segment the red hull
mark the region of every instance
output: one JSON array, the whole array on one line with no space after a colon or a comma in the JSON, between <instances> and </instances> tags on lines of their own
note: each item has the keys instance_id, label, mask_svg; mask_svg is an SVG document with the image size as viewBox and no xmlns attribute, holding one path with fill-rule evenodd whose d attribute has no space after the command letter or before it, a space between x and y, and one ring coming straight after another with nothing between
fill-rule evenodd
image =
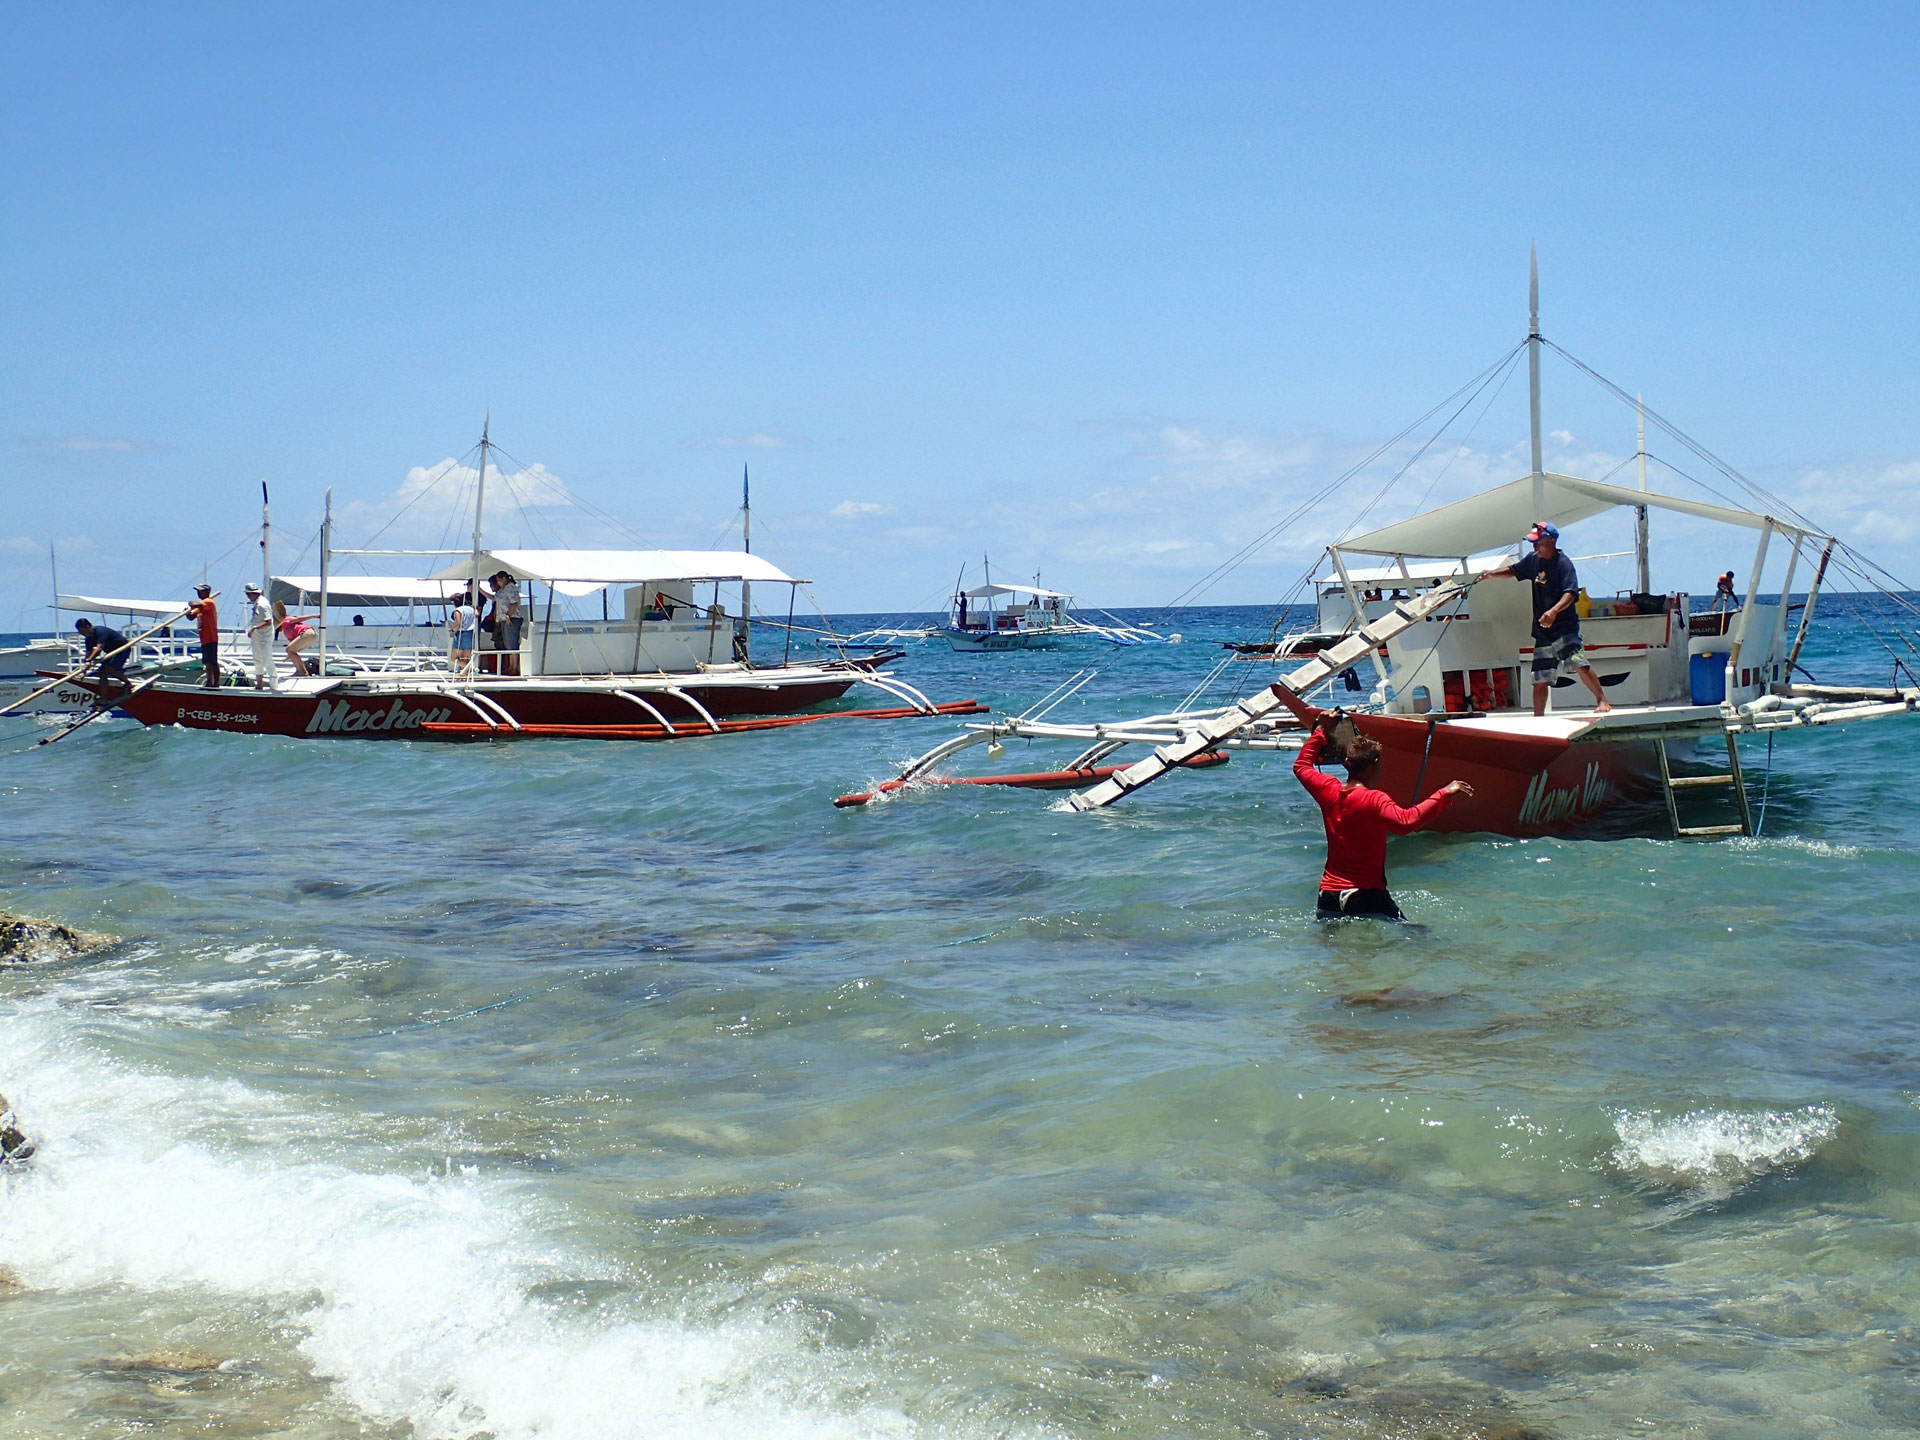
<instances>
[{"instance_id":1,"label":"red hull","mask_svg":"<svg viewBox=\"0 0 1920 1440\"><path fill-rule=\"evenodd\" d=\"M314 696L232 688L218 690L157 686L130 697L122 707L142 724L303 738L396 739L454 739L489 731L488 720L499 720L484 702L491 701L522 724L578 733L602 729L634 731L637 725L663 734L642 709L618 695L602 692L509 684L481 686L474 692L484 699L477 707L443 690L367 692L342 689ZM755 686L682 686L718 720L794 715L843 696L855 681L850 678ZM646 690L643 695L685 738L711 732L703 716L679 697Z\"/></svg>"},{"instance_id":2,"label":"red hull","mask_svg":"<svg viewBox=\"0 0 1920 1440\"><path fill-rule=\"evenodd\" d=\"M1383 752L1378 785L1398 803L1412 805L1458 778L1474 788L1472 798L1456 797L1427 829L1450 832L1480 832L1522 837L1553 835L1595 837L1665 830L1665 819L1654 742L1570 743L1560 739L1491 734L1444 723L1382 716L1353 715L1356 728L1380 742Z\"/></svg>"}]
</instances>

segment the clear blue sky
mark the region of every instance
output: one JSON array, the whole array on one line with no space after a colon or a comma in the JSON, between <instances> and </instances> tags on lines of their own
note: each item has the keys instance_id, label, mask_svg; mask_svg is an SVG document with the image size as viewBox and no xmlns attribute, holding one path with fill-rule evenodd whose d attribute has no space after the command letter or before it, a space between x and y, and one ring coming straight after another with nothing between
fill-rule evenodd
<instances>
[{"instance_id":1,"label":"clear blue sky","mask_svg":"<svg viewBox=\"0 0 1920 1440\"><path fill-rule=\"evenodd\" d=\"M1907 574L1919 572L1920 407L1915 407L1916 12L1909 7L961 5L368 6L364 5L9 5L0 21L0 192L7 200L0 299L0 630L44 616L46 542L61 545L63 588L126 594L175 591L253 526L263 477L288 535L312 533L326 486L365 531L414 470L466 452L489 408L502 444L657 545L706 546L726 524L744 460L754 466L757 539L836 611L922 605L983 551L1102 605L1163 602L1268 521L1504 352L1524 331L1527 244L1540 245L1545 332ZM1631 418L1550 362L1546 406L1556 454L1602 469L1633 449ZM1471 454L1442 484L1524 470L1524 375L1466 441ZM1270 601L1326 534L1302 532L1208 598ZM1670 580L1697 586L1721 558L1672 554ZM223 586L243 575L242 554L215 567Z\"/></svg>"}]
</instances>

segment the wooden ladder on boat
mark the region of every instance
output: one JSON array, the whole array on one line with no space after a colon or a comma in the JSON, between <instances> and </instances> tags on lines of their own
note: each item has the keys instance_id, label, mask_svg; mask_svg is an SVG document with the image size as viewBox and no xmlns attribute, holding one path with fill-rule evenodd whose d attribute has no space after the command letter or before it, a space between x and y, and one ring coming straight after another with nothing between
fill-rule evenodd
<instances>
[{"instance_id":1,"label":"wooden ladder on boat","mask_svg":"<svg viewBox=\"0 0 1920 1440\"><path fill-rule=\"evenodd\" d=\"M1655 741L1666 811L1674 838L1705 838L1735 835L1750 836L1754 833L1752 811L1747 793L1735 735L1729 731L1726 736L1728 771L1723 774L1675 777L1671 772L1666 739ZM1731 787L1739 816L1739 823L1685 827L1680 825L1676 796L1676 789Z\"/></svg>"}]
</instances>

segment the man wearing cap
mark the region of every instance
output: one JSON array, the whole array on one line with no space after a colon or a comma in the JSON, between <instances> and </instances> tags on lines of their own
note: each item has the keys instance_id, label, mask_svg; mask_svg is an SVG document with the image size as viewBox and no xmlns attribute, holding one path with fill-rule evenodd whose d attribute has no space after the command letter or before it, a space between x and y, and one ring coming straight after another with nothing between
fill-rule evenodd
<instances>
[{"instance_id":1,"label":"man wearing cap","mask_svg":"<svg viewBox=\"0 0 1920 1440\"><path fill-rule=\"evenodd\" d=\"M1488 572L1482 579L1507 575L1531 583L1533 650L1532 654L1533 714L1544 715L1550 688L1557 674L1579 678L1595 698L1595 713L1607 713L1612 707L1584 653L1575 606L1580 588L1573 562L1557 549L1558 528L1550 522L1536 522L1523 538L1534 546L1534 553L1506 567Z\"/></svg>"},{"instance_id":2,"label":"man wearing cap","mask_svg":"<svg viewBox=\"0 0 1920 1440\"><path fill-rule=\"evenodd\" d=\"M510 572L502 570L489 577L492 587L489 631L492 638L492 647L497 652L496 669L502 675L516 676L520 674L520 653L522 622L520 585Z\"/></svg>"},{"instance_id":3,"label":"man wearing cap","mask_svg":"<svg viewBox=\"0 0 1920 1440\"><path fill-rule=\"evenodd\" d=\"M189 604L186 614L197 621L200 654L203 662L203 688L219 689L221 682L218 654L219 632L217 614L212 586L203 583L195 587L199 598Z\"/></svg>"},{"instance_id":4,"label":"man wearing cap","mask_svg":"<svg viewBox=\"0 0 1920 1440\"><path fill-rule=\"evenodd\" d=\"M276 664L272 652L275 624L270 607L264 599L259 586L250 583L244 587L248 610L247 636L250 642L256 675L255 688L270 688L277 692L279 688Z\"/></svg>"}]
</instances>

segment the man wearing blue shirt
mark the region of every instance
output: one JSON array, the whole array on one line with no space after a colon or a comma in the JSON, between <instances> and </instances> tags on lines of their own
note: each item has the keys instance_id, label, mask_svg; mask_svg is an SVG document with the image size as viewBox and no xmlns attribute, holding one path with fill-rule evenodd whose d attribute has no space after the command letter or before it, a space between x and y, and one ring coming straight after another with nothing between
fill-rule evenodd
<instances>
[{"instance_id":1,"label":"man wearing blue shirt","mask_svg":"<svg viewBox=\"0 0 1920 1440\"><path fill-rule=\"evenodd\" d=\"M1544 715L1551 686L1557 674L1580 678L1595 699L1595 714L1610 712L1612 707L1584 653L1575 606L1580 588L1573 562L1556 548L1559 532L1551 522L1538 522L1526 533L1525 540L1534 546L1534 554L1506 567L1488 572L1483 578L1507 575L1531 583L1533 650L1532 654L1533 714Z\"/></svg>"}]
</instances>

